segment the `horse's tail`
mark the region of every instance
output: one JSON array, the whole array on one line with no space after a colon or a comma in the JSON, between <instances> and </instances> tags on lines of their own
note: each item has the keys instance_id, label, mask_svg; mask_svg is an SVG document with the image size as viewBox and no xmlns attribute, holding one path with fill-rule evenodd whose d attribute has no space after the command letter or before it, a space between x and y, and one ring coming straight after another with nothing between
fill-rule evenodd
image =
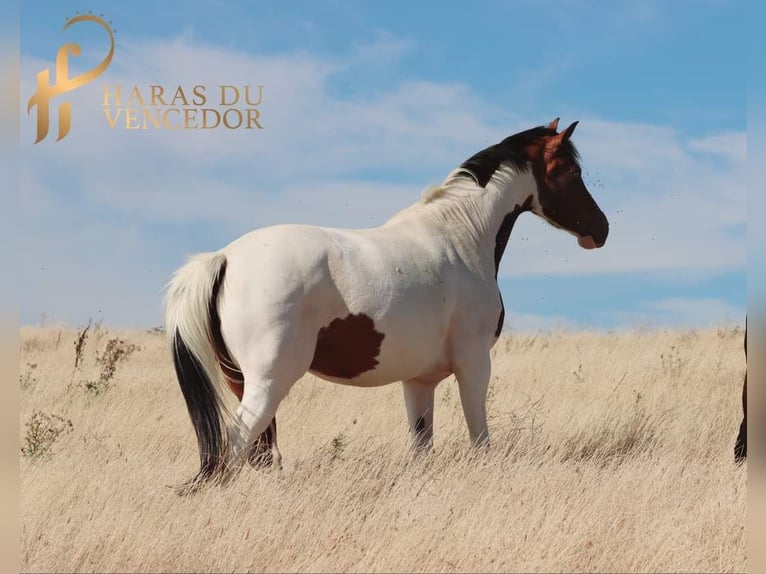
<instances>
[{"instance_id":1,"label":"horse's tail","mask_svg":"<svg viewBox=\"0 0 766 574\"><path fill-rule=\"evenodd\" d=\"M218 301L226 270L226 257L222 252L200 254L193 256L174 275L167 287L165 302L165 317L166 331L170 340L176 373L198 441L200 464L199 473L182 488L190 488L217 476L223 471L227 449L226 418L230 416L224 404L220 386L222 375L219 357L229 357L221 334Z\"/></svg>"}]
</instances>

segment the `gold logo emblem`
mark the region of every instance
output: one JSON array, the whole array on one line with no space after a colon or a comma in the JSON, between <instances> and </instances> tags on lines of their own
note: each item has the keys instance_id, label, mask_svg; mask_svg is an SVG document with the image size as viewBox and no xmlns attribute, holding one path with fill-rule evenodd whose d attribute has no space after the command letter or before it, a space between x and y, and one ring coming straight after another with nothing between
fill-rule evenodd
<instances>
[{"instance_id":1,"label":"gold logo emblem","mask_svg":"<svg viewBox=\"0 0 766 574\"><path fill-rule=\"evenodd\" d=\"M94 22L106 30L109 35L110 45L109 52L100 64L91 70L72 78L69 77L69 56L80 56L81 48L77 43L69 42L60 47L56 54L55 75L55 83L50 84L50 69L41 70L37 75L37 85L35 94L29 99L27 109L28 115L33 106L37 106L37 137L35 143L38 143L46 137L49 131L50 113L50 100L56 97L74 90L92 81L104 72L110 64L113 58L115 45L113 32L111 28L103 18L90 14L82 14L69 19L66 23L62 31L66 31L71 25L85 21ZM71 128L71 103L67 102L58 106L58 115L59 121L57 142L63 139L69 132Z\"/></svg>"}]
</instances>

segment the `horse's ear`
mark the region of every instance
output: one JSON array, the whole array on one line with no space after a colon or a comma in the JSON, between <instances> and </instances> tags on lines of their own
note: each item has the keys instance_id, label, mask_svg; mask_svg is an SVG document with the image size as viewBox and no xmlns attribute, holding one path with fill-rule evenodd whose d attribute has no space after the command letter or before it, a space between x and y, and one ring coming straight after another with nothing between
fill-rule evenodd
<instances>
[{"instance_id":1,"label":"horse's ear","mask_svg":"<svg viewBox=\"0 0 766 574\"><path fill-rule=\"evenodd\" d=\"M569 139L573 133L579 121L575 121L568 127L566 129L561 135L561 142L565 141Z\"/></svg>"},{"instance_id":2,"label":"horse's ear","mask_svg":"<svg viewBox=\"0 0 766 574\"><path fill-rule=\"evenodd\" d=\"M569 139L574 131L579 121L575 121L563 131L554 136L550 136L544 146L544 150L547 157L551 157L558 150L562 143ZM552 122L548 127L557 126L558 122L558 118Z\"/></svg>"},{"instance_id":3,"label":"horse's ear","mask_svg":"<svg viewBox=\"0 0 766 574\"><path fill-rule=\"evenodd\" d=\"M557 132L558 125L560 117L559 119L558 117L551 121L547 127L547 128L552 130L555 132Z\"/></svg>"}]
</instances>

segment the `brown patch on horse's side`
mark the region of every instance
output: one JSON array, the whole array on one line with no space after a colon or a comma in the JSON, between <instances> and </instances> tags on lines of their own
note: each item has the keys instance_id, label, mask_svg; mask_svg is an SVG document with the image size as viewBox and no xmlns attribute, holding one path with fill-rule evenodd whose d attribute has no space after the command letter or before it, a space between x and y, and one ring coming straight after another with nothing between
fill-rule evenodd
<instances>
[{"instance_id":1,"label":"brown patch on horse's side","mask_svg":"<svg viewBox=\"0 0 766 574\"><path fill-rule=\"evenodd\" d=\"M374 321L368 315L361 314L350 314L344 318L336 318L328 325L319 330L314 356L309 369L325 375L340 378L351 379L367 371L374 369L378 364L376 357L380 354L380 347L385 335L375 330Z\"/></svg>"}]
</instances>

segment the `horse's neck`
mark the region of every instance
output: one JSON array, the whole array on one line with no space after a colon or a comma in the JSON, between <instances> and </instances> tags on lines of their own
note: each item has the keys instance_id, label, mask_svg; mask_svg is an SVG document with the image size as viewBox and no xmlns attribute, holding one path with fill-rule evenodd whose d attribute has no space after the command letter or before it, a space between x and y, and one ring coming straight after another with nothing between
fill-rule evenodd
<instances>
[{"instance_id":1,"label":"horse's neck","mask_svg":"<svg viewBox=\"0 0 766 574\"><path fill-rule=\"evenodd\" d=\"M441 238L457 251L466 262L481 266L490 260L495 268L495 251L501 229L508 226L506 216L524 207L529 208L528 198L536 194L536 184L531 171L518 171L504 167L496 171L484 189L477 185L472 178L453 172L440 187L429 192L427 197L421 202L402 212L390 220L389 224L424 225L424 233Z\"/></svg>"}]
</instances>

